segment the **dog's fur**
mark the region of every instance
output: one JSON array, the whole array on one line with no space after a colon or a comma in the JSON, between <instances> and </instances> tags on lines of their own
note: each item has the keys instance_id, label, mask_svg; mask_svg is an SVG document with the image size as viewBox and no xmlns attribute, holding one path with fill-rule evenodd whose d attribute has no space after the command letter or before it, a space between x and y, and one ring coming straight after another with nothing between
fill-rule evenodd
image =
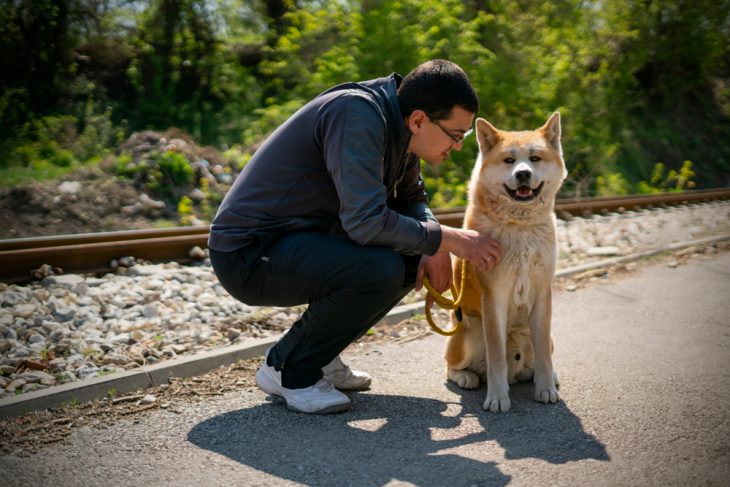
<instances>
[{"instance_id":1,"label":"dog's fur","mask_svg":"<svg viewBox=\"0 0 730 487\"><path fill-rule=\"evenodd\" d=\"M476 126L479 148L479 155L471 177L464 227L491 235L500 243L502 259L498 266L487 272L480 272L468 264L462 307L464 327L447 341L445 354L448 378L462 388L469 389L477 388L482 378L488 385L484 409L496 412L507 412L511 407L508 384L532 378L535 384L535 400L545 403L555 403L559 400L557 375L552 364L551 311L551 286L557 259L557 244L554 200L566 174L560 139L560 116L556 111L541 128L533 131L510 132L497 129L484 119L477 119ZM454 269L456 285L461 282L461 259L456 259Z\"/></svg>"}]
</instances>

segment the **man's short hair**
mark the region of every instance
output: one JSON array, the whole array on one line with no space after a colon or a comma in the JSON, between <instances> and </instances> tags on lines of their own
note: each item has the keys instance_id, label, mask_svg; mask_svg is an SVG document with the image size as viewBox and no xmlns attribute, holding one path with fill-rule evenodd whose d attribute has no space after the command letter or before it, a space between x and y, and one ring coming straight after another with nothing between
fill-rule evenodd
<instances>
[{"instance_id":1,"label":"man's short hair","mask_svg":"<svg viewBox=\"0 0 730 487\"><path fill-rule=\"evenodd\" d=\"M474 114L478 113L479 103L477 95L466 74L457 64L446 60L434 59L421 64L411 71L402 81L397 92L402 114L406 117L416 110L421 109L434 119L443 119L448 117L454 107L458 106L469 112Z\"/></svg>"}]
</instances>

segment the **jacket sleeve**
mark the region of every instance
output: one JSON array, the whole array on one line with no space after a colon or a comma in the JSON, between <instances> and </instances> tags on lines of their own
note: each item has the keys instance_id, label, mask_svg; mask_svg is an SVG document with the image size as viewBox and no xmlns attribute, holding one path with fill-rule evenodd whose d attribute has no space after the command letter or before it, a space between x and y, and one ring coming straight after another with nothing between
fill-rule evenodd
<instances>
[{"instance_id":1,"label":"jacket sleeve","mask_svg":"<svg viewBox=\"0 0 730 487\"><path fill-rule=\"evenodd\" d=\"M386 188L383 183L386 125L385 120L377 105L363 97L352 94L338 98L324 108L315 130L315 137L322 147L327 169L334 183L340 202L339 216L343 230L354 241L362 245L386 245L400 253L433 255L437 250L441 240L441 228L435 221L424 221L400 214L387 206Z\"/></svg>"}]
</instances>

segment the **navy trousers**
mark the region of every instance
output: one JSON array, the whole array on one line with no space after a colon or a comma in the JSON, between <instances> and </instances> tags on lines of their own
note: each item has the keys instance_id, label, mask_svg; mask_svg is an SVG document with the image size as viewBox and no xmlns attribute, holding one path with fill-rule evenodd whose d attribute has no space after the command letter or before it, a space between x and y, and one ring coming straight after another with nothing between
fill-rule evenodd
<instances>
[{"instance_id":1,"label":"navy trousers","mask_svg":"<svg viewBox=\"0 0 730 487\"><path fill-rule=\"evenodd\" d=\"M320 233L296 233L279 238L265 248L257 242L233 252L220 252L210 249L211 262L221 285L235 298L249 305L280 306L309 305L307 309L269 353L269 364L282 371L282 385L287 388L301 388L311 386L322 377L322 367L326 365L351 343L361 336L380 320L414 287L420 256L403 255L386 246L361 246L345 236Z\"/></svg>"}]
</instances>

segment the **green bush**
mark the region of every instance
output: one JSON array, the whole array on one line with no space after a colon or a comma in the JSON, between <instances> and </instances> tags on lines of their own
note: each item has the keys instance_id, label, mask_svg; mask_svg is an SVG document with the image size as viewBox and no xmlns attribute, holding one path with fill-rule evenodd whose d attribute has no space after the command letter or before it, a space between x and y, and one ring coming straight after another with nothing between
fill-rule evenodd
<instances>
[{"instance_id":1,"label":"green bush","mask_svg":"<svg viewBox=\"0 0 730 487\"><path fill-rule=\"evenodd\" d=\"M153 162L157 168L157 172L152 173L162 184L175 187L183 186L187 186L191 184L193 180L194 173L190 165L185 156L179 153L171 151L167 151L159 155Z\"/></svg>"},{"instance_id":2,"label":"green bush","mask_svg":"<svg viewBox=\"0 0 730 487\"><path fill-rule=\"evenodd\" d=\"M141 159L135 162L129 154L121 154L114 165L114 170L117 175L134 181L136 185L152 193L162 197L171 203L175 203L180 196L191 189L194 178L194 172L187 159L183 154L173 151L166 151L161 153L155 152L150 153L151 158Z\"/></svg>"},{"instance_id":3,"label":"green bush","mask_svg":"<svg viewBox=\"0 0 730 487\"><path fill-rule=\"evenodd\" d=\"M604 176L600 175L596 177L596 192L597 196L612 196L629 194L631 191L630 183L619 173L610 173Z\"/></svg>"},{"instance_id":4,"label":"green bush","mask_svg":"<svg viewBox=\"0 0 730 487\"><path fill-rule=\"evenodd\" d=\"M693 180L695 173L692 169L693 161L685 160L679 170L672 169L667 172L664 164L660 162L656 163L649 182L641 181L637 185L639 193L654 193L668 191L681 191L694 188L695 184Z\"/></svg>"},{"instance_id":5,"label":"green bush","mask_svg":"<svg viewBox=\"0 0 730 487\"><path fill-rule=\"evenodd\" d=\"M123 131L111 123L111 110L95 115L90 109L83 121L72 115L51 115L39 118L24 124L15 132L12 138L4 140L0 148L0 173L3 184L15 185L34 180L43 180L56 178L83 165L96 163L111 151L110 147L119 142L123 135Z\"/></svg>"}]
</instances>

